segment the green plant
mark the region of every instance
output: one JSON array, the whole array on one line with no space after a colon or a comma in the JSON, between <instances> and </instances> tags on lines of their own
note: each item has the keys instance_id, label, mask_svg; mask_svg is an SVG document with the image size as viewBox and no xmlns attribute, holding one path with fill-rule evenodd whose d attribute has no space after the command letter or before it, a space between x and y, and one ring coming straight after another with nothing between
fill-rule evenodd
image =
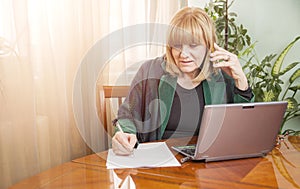
<instances>
[{"instance_id":1,"label":"green plant","mask_svg":"<svg viewBox=\"0 0 300 189\"><path fill-rule=\"evenodd\" d=\"M300 62L296 62L289 64L284 68L282 68L284 59L292 46L299 40L300 36L290 43L278 56L274 62L273 60L278 55L274 54L267 55L261 62L258 58L255 49L256 42L251 43L251 38L247 33L247 29L241 24L237 24L236 21L237 14L233 12L229 12L229 9L232 5L234 1L228 4L228 0L213 0L205 6L205 11L211 16L215 23L216 27L216 31L218 39L218 43L230 52L237 54L239 58L244 64L243 68L255 95L255 102L268 101L279 101L283 100L288 101L288 107L281 128L281 134L284 125L287 121L300 116L299 103L296 98L297 93L300 89L300 85L296 85L295 82L300 76L300 69L294 69ZM288 80L284 79L293 69L294 71ZM283 86L288 86L284 88Z\"/></svg>"},{"instance_id":2,"label":"green plant","mask_svg":"<svg viewBox=\"0 0 300 189\"><path fill-rule=\"evenodd\" d=\"M259 102L264 101L288 101L288 107L282 124L281 133L284 125L287 121L300 116L300 105L296 98L297 93L300 89L300 84L296 85L296 81L300 76L300 67L299 69L300 62L294 62L289 64L283 68L284 57L285 58L289 51L298 40L300 40L300 35L293 40L293 41L289 43L279 55L273 54L267 55L262 61L258 61L253 49L251 56L243 68L246 72L246 75L249 80L251 86L255 95L256 95L255 101ZM291 71L293 71L288 80L284 80Z\"/></svg>"},{"instance_id":3,"label":"green plant","mask_svg":"<svg viewBox=\"0 0 300 189\"><path fill-rule=\"evenodd\" d=\"M205 10L214 21L215 22L217 38L218 38L218 44L223 47L227 50L235 54L240 55L244 54L243 51L246 48L251 45L251 37L247 33L247 29L241 24L237 24L236 20L237 14L234 12L229 12L229 9L232 5L234 1L232 1L229 5L228 0L214 0L209 2L205 8Z\"/></svg>"}]
</instances>

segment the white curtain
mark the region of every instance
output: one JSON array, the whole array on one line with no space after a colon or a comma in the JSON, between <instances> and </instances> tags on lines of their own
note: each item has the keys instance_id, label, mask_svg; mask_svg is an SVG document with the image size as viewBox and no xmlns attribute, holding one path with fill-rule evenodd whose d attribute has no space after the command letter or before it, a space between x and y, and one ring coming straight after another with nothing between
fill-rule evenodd
<instances>
[{"instance_id":1,"label":"white curtain","mask_svg":"<svg viewBox=\"0 0 300 189\"><path fill-rule=\"evenodd\" d=\"M117 61L117 64L109 63L107 67L99 73L90 73L89 66L83 66L84 62L90 60L85 57L92 48L104 38L115 31L119 31L126 27L137 24L150 23L168 23L170 18L179 8L183 1L167 0L162 1L156 0L58 0L0 0L0 188L6 188L23 179L60 164L96 151L105 150L105 133L100 127L98 135L93 136L93 126L99 123L99 118L91 116L96 107L96 92L94 83L86 83L85 77L92 78L99 82L108 83L116 80L117 74L103 74L113 70L117 73L124 73L129 64L134 63L140 58L147 58L161 55L163 48L155 48L144 47L139 49L119 52L111 57L109 62ZM114 46L117 42L112 40L109 44L110 48ZM78 106L74 109L76 102ZM140 56L136 56L137 51ZM134 71L136 67L130 70Z\"/></svg>"}]
</instances>

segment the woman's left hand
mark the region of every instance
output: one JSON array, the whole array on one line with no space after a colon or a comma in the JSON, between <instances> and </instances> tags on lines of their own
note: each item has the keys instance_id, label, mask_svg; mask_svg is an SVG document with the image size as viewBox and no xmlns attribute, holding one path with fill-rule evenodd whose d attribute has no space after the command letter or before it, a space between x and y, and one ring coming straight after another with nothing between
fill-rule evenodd
<instances>
[{"instance_id":1,"label":"woman's left hand","mask_svg":"<svg viewBox=\"0 0 300 189\"><path fill-rule=\"evenodd\" d=\"M221 69L235 80L235 86L241 90L247 90L248 86L247 78L246 77L243 71L239 61L237 55L231 53L220 47L215 43L214 44L215 51L210 54L210 61L214 62L213 66L217 68L221 68Z\"/></svg>"}]
</instances>

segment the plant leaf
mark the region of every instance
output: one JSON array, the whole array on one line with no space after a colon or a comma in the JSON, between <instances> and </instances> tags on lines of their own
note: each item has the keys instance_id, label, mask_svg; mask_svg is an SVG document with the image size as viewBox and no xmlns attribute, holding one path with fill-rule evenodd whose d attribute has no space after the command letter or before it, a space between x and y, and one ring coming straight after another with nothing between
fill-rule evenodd
<instances>
[{"instance_id":1,"label":"plant leaf","mask_svg":"<svg viewBox=\"0 0 300 189\"><path fill-rule=\"evenodd\" d=\"M244 51L239 54L239 56L249 55L253 50L254 52L254 48L256 44L256 42L254 42L254 43L248 46Z\"/></svg>"},{"instance_id":2,"label":"plant leaf","mask_svg":"<svg viewBox=\"0 0 300 189\"><path fill-rule=\"evenodd\" d=\"M270 62L278 55L276 54L269 54L271 55L267 55L262 61L262 63Z\"/></svg>"},{"instance_id":3,"label":"plant leaf","mask_svg":"<svg viewBox=\"0 0 300 189\"><path fill-rule=\"evenodd\" d=\"M265 102L269 102L274 100L275 96L273 92L274 91L265 91L263 95L263 101Z\"/></svg>"},{"instance_id":4,"label":"plant leaf","mask_svg":"<svg viewBox=\"0 0 300 189\"><path fill-rule=\"evenodd\" d=\"M274 64L271 72L272 76L278 75L280 71L283 61L286 55L290 49L300 38L300 36L296 37L294 41L291 42L280 54L276 60Z\"/></svg>"},{"instance_id":5,"label":"plant leaf","mask_svg":"<svg viewBox=\"0 0 300 189\"><path fill-rule=\"evenodd\" d=\"M287 88L293 91L295 91L300 90L300 85L296 85L298 86L294 86Z\"/></svg>"},{"instance_id":6,"label":"plant leaf","mask_svg":"<svg viewBox=\"0 0 300 189\"><path fill-rule=\"evenodd\" d=\"M294 68L294 67L300 63L300 62L295 62L291 64L290 64L283 70L279 73L279 75L283 75L287 72Z\"/></svg>"},{"instance_id":7,"label":"plant leaf","mask_svg":"<svg viewBox=\"0 0 300 189\"><path fill-rule=\"evenodd\" d=\"M300 77L300 68L298 69L293 73L289 79L290 83L293 83L296 79Z\"/></svg>"},{"instance_id":8,"label":"plant leaf","mask_svg":"<svg viewBox=\"0 0 300 189\"><path fill-rule=\"evenodd\" d=\"M287 108L287 112L293 111L297 110L298 106L298 104L295 98L290 97L284 100L288 102Z\"/></svg>"},{"instance_id":9,"label":"plant leaf","mask_svg":"<svg viewBox=\"0 0 300 189\"><path fill-rule=\"evenodd\" d=\"M227 14L230 16L237 17L237 14L235 12L231 12Z\"/></svg>"}]
</instances>

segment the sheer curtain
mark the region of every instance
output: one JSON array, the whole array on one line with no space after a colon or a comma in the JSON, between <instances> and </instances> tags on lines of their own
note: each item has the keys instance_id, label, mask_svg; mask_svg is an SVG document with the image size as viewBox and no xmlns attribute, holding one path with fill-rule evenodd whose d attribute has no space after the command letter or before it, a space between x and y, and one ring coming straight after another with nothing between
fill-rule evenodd
<instances>
[{"instance_id":1,"label":"sheer curtain","mask_svg":"<svg viewBox=\"0 0 300 189\"><path fill-rule=\"evenodd\" d=\"M105 150L104 141L105 132L100 127L98 135L92 136L92 126L99 123L98 117L90 117L95 108L95 85L82 82L76 86L76 78L90 77L89 69L81 69L83 60L86 55L98 41L113 32L127 26L149 22L167 23L172 15L181 6L184 1L134 0L113 0L109 1L75 0L25 0L21 1L13 0L0 0L0 188L5 188L25 178L70 160L96 151ZM106 71L115 70L123 73L132 58L129 52L115 55L111 60L117 57L118 64L109 64ZM107 75L102 72L93 76L99 82L114 81L113 74ZM162 50L158 50L154 54L149 53L149 48L138 49L144 57L161 54ZM80 108L74 109L73 103L78 99ZM74 96L75 89L81 93ZM84 127L83 132L78 125Z\"/></svg>"}]
</instances>

